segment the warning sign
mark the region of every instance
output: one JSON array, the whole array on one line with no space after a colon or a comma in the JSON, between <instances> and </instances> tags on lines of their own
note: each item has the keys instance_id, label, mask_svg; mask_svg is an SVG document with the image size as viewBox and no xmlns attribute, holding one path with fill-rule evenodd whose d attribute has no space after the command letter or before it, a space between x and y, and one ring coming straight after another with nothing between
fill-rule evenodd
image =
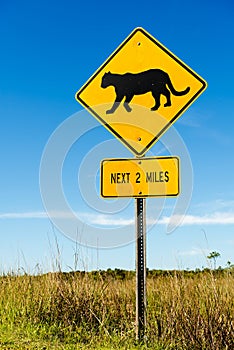
<instances>
[{"instance_id":1,"label":"warning sign","mask_svg":"<svg viewBox=\"0 0 234 350\"><path fill-rule=\"evenodd\" d=\"M150 148L196 99L204 90L207 85L203 79L189 67L142 28L136 28L77 93L75 98L86 108L109 130L135 154L140 156L146 153Z\"/></svg>"}]
</instances>

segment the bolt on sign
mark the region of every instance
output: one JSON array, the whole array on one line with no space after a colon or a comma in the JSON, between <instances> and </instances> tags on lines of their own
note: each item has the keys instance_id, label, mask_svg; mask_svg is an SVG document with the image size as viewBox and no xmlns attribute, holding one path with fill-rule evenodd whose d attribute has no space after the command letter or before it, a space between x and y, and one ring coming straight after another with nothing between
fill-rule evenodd
<instances>
[{"instance_id":1,"label":"bolt on sign","mask_svg":"<svg viewBox=\"0 0 234 350\"><path fill-rule=\"evenodd\" d=\"M150 148L196 99L205 89L207 84L202 78L158 41L142 28L136 28L109 57L76 94L76 99L86 108L118 139L137 156L143 156Z\"/></svg>"},{"instance_id":2,"label":"bolt on sign","mask_svg":"<svg viewBox=\"0 0 234 350\"><path fill-rule=\"evenodd\" d=\"M154 157L152 158L118 159L106 159L101 162L101 196L106 198L121 197L129 197L140 198L164 196L178 196L180 187L179 176L179 157Z\"/></svg>"}]
</instances>

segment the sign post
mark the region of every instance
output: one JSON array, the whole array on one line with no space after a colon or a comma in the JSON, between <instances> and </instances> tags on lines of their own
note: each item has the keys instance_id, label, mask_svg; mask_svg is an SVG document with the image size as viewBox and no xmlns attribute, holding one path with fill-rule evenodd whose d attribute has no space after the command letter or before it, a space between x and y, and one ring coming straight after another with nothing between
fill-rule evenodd
<instances>
[{"instance_id":1,"label":"sign post","mask_svg":"<svg viewBox=\"0 0 234 350\"><path fill-rule=\"evenodd\" d=\"M145 198L135 198L136 206L136 339L140 341L144 339L146 327L146 265L146 228L145 205Z\"/></svg>"}]
</instances>

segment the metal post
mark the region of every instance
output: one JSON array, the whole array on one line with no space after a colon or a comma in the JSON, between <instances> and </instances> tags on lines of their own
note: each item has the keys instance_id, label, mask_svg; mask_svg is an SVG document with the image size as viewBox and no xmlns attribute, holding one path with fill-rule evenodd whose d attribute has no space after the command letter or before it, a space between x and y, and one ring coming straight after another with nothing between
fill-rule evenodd
<instances>
[{"instance_id":1,"label":"metal post","mask_svg":"<svg viewBox=\"0 0 234 350\"><path fill-rule=\"evenodd\" d=\"M146 222L145 215L145 198L136 198L136 338L138 341L142 341L145 335L146 321L146 243L146 231L145 220Z\"/></svg>"}]
</instances>

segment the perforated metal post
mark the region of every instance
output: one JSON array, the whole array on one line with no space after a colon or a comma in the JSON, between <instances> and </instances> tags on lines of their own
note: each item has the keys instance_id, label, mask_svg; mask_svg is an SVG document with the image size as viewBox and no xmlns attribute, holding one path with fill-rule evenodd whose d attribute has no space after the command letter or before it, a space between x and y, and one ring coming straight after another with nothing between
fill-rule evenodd
<instances>
[{"instance_id":1,"label":"perforated metal post","mask_svg":"<svg viewBox=\"0 0 234 350\"><path fill-rule=\"evenodd\" d=\"M145 198L136 198L136 338L138 341L142 341L145 335L146 321L146 234L145 203Z\"/></svg>"}]
</instances>

